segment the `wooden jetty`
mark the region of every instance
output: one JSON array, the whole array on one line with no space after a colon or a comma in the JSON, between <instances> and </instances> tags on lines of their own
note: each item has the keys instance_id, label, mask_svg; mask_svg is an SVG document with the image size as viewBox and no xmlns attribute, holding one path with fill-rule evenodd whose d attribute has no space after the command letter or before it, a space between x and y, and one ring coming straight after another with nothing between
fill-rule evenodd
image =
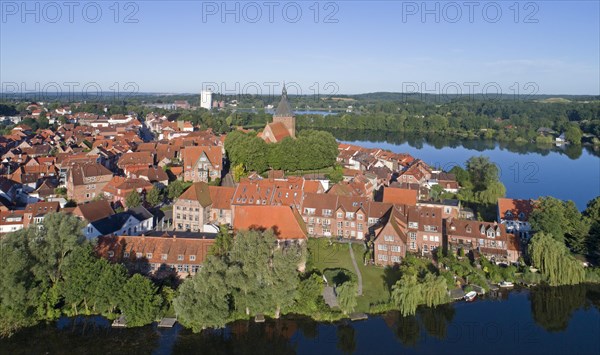
<instances>
[{"instance_id":1,"label":"wooden jetty","mask_svg":"<svg viewBox=\"0 0 600 355\"><path fill-rule=\"evenodd\" d=\"M350 315L349 313L350 320L353 321L367 320L368 319L368 315L364 313L351 313Z\"/></svg>"},{"instance_id":2,"label":"wooden jetty","mask_svg":"<svg viewBox=\"0 0 600 355\"><path fill-rule=\"evenodd\" d=\"M177 319L175 318L162 318L158 325L159 328L172 328L175 324L177 321Z\"/></svg>"},{"instance_id":3,"label":"wooden jetty","mask_svg":"<svg viewBox=\"0 0 600 355\"><path fill-rule=\"evenodd\" d=\"M113 321L112 326L113 327L117 328L121 328L126 327L126 325L127 323L124 315L122 315Z\"/></svg>"}]
</instances>

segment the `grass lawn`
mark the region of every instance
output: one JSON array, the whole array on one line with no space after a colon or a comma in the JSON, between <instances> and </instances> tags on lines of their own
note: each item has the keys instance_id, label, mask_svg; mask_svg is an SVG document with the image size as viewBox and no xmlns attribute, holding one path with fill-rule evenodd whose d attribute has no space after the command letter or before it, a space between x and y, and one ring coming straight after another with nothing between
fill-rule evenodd
<instances>
[{"instance_id":1,"label":"grass lawn","mask_svg":"<svg viewBox=\"0 0 600 355\"><path fill-rule=\"evenodd\" d=\"M309 257L307 264L307 270L317 269L322 273L327 269L342 268L349 270L355 275L355 270L351 260L348 245L334 242L330 246L328 238L310 238L308 241ZM364 254L365 250L363 246L358 244L353 244L352 247L363 281L363 295L357 298L358 303L356 311L367 312L370 310L370 305L387 301L389 296L388 290L384 281L384 268L376 266L364 266Z\"/></svg>"},{"instance_id":2,"label":"grass lawn","mask_svg":"<svg viewBox=\"0 0 600 355\"><path fill-rule=\"evenodd\" d=\"M358 309L364 312L369 311L371 303L372 304L387 302L389 297L389 293L384 278L384 268L379 266L371 265L364 266L364 258L365 248L361 245L354 244L353 249L358 267L362 275L363 281L363 296L358 298Z\"/></svg>"}]
</instances>

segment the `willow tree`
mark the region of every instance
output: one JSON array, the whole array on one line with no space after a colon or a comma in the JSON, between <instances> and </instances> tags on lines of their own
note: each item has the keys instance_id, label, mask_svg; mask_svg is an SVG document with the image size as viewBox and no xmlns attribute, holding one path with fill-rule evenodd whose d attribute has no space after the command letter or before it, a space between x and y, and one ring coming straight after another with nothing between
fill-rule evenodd
<instances>
[{"instance_id":1,"label":"willow tree","mask_svg":"<svg viewBox=\"0 0 600 355\"><path fill-rule=\"evenodd\" d=\"M422 304L422 284L418 282L416 275L410 275L406 274L392 287L392 300L399 309L402 315L405 316L414 315L419 304Z\"/></svg>"},{"instance_id":2,"label":"willow tree","mask_svg":"<svg viewBox=\"0 0 600 355\"><path fill-rule=\"evenodd\" d=\"M567 248L562 242L558 241L550 234L539 232L531 240L528 251L531 259L532 265L538 268L547 279L549 284L553 286L578 284L584 281L585 277L585 273L582 264L572 256Z\"/></svg>"},{"instance_id":3,"label":"willow tree","mask_svg":"<svg viewBox=\"0 0 600 355\"><path fill-rule=\"evenodd\" d=\"M436 306L446 303L448 300L448 292L446 280L443 276L436 276L432 274L427 274L424 279L423 286L421 289L422 293L422 301L425 305L429 307Z\"/></svg>"},{"instance_id":4,"label":"willow tree","mask_svg":"<svg viewBox=\"0 0 600 355\"><path fill-rule=\"evenodd\" d=\"M343 282L343 284L336 288L337 298L340 309L346 314L347 314L353 311L357 304L357 286L354 282L350 281Z\"/></svg>"}]
</instances>

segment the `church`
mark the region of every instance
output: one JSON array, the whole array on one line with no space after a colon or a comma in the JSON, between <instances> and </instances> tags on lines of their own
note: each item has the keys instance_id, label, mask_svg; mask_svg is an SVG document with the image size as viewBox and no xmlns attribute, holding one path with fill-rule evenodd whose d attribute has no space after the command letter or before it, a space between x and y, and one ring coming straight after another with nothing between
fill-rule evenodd
<instances>
[{"instance_id":1,"label":"church","mask_svg":"<svg viewBox=\"0 0 600 355\"><path fill-rule=\"evenodd\" d=\"M295 138L295 117L288 101L287 92L284 83L281 99L273 116L273 122L267 124L264 129L259 135L259 136L268 143L275 143L280 142L287 137Z\"/></svg>"}]
</instances>

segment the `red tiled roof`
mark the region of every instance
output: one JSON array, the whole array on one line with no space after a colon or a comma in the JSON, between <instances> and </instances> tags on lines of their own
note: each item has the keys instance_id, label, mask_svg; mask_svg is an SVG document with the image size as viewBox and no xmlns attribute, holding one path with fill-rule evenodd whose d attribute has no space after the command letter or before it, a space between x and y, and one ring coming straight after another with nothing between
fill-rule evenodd
<instances>
[{"instance_id":1,"label":"red tiled roof","mask_svg":"<svg viewBox=\"0 0 600 355\"><path fill-rule=\"evenodd\" d=\"M410 205L415 206L417 202L418 194L418 190L405 189L390 187L384 187L383 198L383 202L395 204L406 205Z\"/></svg>"},{"instance_id":2,"label":"red tiled roof","mask_svg":"<svg viewBox=\"0 0 600 355\"><path fill-rule=\"evenodd\" d=\"M501 219L509 220L513 220L519 219L523 221L527 221L529 216L533 209L533 202L530 200L518 199L502 198L498 198L498 211ZM522 219L518 217L520 213L524 213L524 218ZM507 212L510 212L510 216L506 216Z\"/></svg>"},{"instance_id":3,"label":"red tiled roof","mask_svg":"<svg viewBox=\"0 0 600 355\"><path fill-rule=\"evenodd\" d=\"M282 240L289 239L307 239L306 227L299 213L293 208L286 206L236 206L234 217L234 230L265 230L272 229L278 239Z\"/></svg>"}]
</instances>

